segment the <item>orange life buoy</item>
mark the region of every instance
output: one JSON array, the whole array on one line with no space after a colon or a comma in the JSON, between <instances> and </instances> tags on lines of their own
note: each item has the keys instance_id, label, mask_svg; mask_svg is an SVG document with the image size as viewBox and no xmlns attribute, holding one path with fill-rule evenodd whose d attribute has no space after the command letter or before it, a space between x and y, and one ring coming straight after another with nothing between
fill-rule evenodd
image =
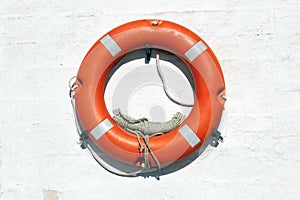
<instances>
[{"instance_id":1,"label":"orange life buoy","mask_svg":"<svg viewBox=\"0 0 300 200\"><path fill-rule=\"evenodd\" d=\"M76 115L80 123L81 129L86 131L86 135L94 146L109 157L127 165L137 167L141 164L137 162L141 156L139 149L139 144L135 135L119 127L110 115L106 107L104 99L104 94L107 77L112 69L120 59L129 53L143 49L147 46L154 49L169 52L177 56L188 68L194 80L194 88L195 96L194 105L188 117L184 120L182 124L169 133L149 138L149 144L152 151L163 168L189 155L199 148L210 135L220 120L224 104L225 86L223 74L219 63L216 57L208 45L197 35L188 29L180 25L168 21L158 20L138 20L120 26L110 31L97 41L88 52L81 64L75 83L78 87L74 91L74 99L76 103ZM153 158L150 158L151 166L155 167L157 164Z\"/></svg>"}]
</instances>

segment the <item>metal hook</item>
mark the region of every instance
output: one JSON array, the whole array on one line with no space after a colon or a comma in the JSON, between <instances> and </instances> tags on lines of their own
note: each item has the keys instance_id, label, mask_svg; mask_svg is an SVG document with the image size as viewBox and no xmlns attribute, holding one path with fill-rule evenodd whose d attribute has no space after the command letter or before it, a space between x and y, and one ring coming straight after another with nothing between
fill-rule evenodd
<instances>
[{"instance_id":1,"label":"metal hook","mask_svg":"<svg viewBox=\"0 0 300 200\"><path fill-rule=\"evenodd\" d=\"M224 142L224 138L222 137L220 132L219 131L215 129L216 130L214 130L212 135L215 139L213 142L213 146L216 147L220 144L218 143L221 142L223 143Z\"/></svg>"},{"instance_id":2,"label":"metal hook","mask_svg":"<svg viewBox=\"0 0 300 200\"><path fill-rule=\"evenodd\" d=\"M147 45L144 47L146 47L146 51L145 64L149 64L151 57L151 49L149 44L145 44Z\"/></svg>"}]
</instances>

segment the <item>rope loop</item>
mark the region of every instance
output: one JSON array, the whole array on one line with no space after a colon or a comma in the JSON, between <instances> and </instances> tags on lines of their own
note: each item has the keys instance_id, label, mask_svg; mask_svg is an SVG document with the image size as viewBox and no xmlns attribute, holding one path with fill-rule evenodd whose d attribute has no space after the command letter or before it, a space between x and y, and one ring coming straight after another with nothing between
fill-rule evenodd
<instances>
[{"instance_id":1,"label":"rope loop","mask_svg":"<svg viewBox=\"0 0 300 200\"><path fill-rule=\"evenodd\" d=\"M71 77L68 83L69 89L69 95L71 99L74 95L74 91L78 88L79 88L80 85L82 85L82 83L80 79L79 80L77 76L72 76L74 77Z\"/></svg>"},{"instance_id":2,"label":"rope loop","mask_svg":"<svg viewBox=\"0 0 300 200\"><path fill-rule=\"evenodd\" d=\"M180 101L173 98L170 93L168 87L167 89L166 81L161 68L160 63L159 55L157 52L156 57L156 66L159 77L160 78L163 85L163 88L166 95L172 102L178 105L185 107L193 107L193 104L189 104L180 102Z\"/></svg>"}]
</instances>

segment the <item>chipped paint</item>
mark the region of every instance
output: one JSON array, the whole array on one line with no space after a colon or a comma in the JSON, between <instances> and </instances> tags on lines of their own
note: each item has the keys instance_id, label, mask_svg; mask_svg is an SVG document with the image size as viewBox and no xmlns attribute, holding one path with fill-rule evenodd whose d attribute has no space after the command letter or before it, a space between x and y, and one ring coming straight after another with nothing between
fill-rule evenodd
<instances>
[{"instance_id":1,"label":"chipped paint","mask_svg":"<svg viewBox=\"0 0 300 200\"><path fill-rule=\"evenodd\" d=\"M58 194L59 193L55 190L45 189L43 189L43 200L57 200L59 199Z\"/></svg>"}]
</instances>

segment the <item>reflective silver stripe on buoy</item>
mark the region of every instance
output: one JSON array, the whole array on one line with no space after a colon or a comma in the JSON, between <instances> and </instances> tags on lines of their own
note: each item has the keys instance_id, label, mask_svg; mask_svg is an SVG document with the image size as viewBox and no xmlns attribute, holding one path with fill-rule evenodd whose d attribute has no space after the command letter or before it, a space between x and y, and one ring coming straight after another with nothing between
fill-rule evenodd
<instances>
[{"instance_id":1,"label":"reflective silver stripe on buoy","mask_svg":"<svg viewBox=\"0 0 300 200\"><path fill-rule=\"evenodd\" d=\"M199 139L199 138L190 127L186 124L181 128L180 128L179 132L183 137L190 145L192 147L193 147L202 140Z\"/></svg>"},{"instance_id":2,"label":"reflective silver stripe on buoy","mask_svg":"<svg viewBox=\"0 0 300 200\"><path fill-rule=\"evenodd\" d=\"M100 40L100 41L111 54L113 56L115 56L119 51L120 53L121 49L115 41L108 35L105 36L105 37Z\"/></svg>"},{"instance_id":3,"label":"reflective silver stripe on buoy","mask_svg":"<svg viewBox=\"0 0 300 200\"><path fill-rule=\"evenodd\" d=\"M95 127L91 132L91 133L95 138L97 140L113 127L112 123L107 119L104 120Z\"/></svg>"},{"instance_id":4,"label":"reflective silver stripe on buoy","mask_svg":"<svg viewBox=\"0 0 300 200\"><path fill-rule=\"evenodd\" d=\"M207 49L207 48L203 42L201 41L198 42L189 49L185 54L185 55L191 62L197 57L204 51Z\"/></svg>"}]
</instances>

